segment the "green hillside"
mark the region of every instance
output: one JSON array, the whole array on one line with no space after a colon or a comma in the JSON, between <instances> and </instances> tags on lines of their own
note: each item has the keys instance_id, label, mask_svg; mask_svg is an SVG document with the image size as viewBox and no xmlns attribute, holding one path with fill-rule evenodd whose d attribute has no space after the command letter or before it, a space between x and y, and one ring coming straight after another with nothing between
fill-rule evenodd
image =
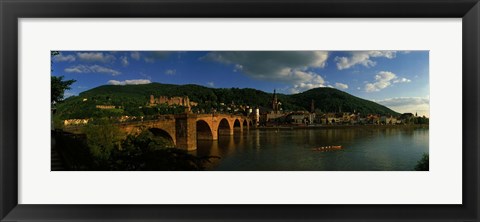
<instances>
[{"instance_id":1,"label":"green hillside","mask_svg":"<svg viewBox=\"0 0 480 222\"><path fill-rule=\"evenodd\" d=\"M208 112L213 109L220 111L226 111L226 106L231 104L240 105L245 105L267 109L271 108L272 93L267 93L259 90L248 88L241 89L237 88L212 88L196 85L178 85L155 83L141 85L105 85L83 92L78 96L74 96L69 98L57 105L57 117L61 119L83 118L109 116L119 116L123 115L136 116L160 114L168 114L183 113L184 107L170 107L166 106L146 107L149 100L150 94L156 97L163 96L188 96L190 100L199 104L193 111L203 111ZM337 112L341 109L344 112L352 112L355 110L365 114L370 113L399 115L386 107L373 102L356 97L342 91L331 88L317 88L301 93L292 95L278 94L278 99L282 104L282 108L287 111L304 110L310 110L310 106L312 99L315 101L315 108L323 112ZM96 108L96 105L111 105L116 106L116 109L101 110Z\"/></svg>"},{"instance_id":2,"label":"green hillside","mask_svg":"<svg viewBox=\"0 0 480 222\"><path fill-rule=\"evenodd\" d=\"M313 89L297 94L291 95L290 98L293 103L306 109L310 109L311 101L314 99L315 109L319 109L323 112L359 112L363 114L399 115L400 114L384 106L374 102L356 97L344 92L337 89L325 87L326 88L317 88Z\"/></svg>"}]
</instances>

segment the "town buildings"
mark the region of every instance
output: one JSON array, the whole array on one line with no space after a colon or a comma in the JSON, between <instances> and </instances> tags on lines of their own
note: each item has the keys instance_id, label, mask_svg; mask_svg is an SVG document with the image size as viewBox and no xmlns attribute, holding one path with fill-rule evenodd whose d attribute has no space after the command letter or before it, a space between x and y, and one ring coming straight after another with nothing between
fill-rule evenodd
<instances>
[{"instance_id":1,"label":"town buildings","mask_svg":"<svg viewBox=\"0 0 480 222\"><path fill-rule=\"evenodd\" d=\"M268 127L283 126L294 126L349 125L376 125L421 124L428 122L428 118L423 117L419 117L411 113L405 113L398 116L388 115L383 115L372 113L360 113L355 110L352 112L342 112L340 106L337 112L323 112L319 109L315 109L315 100L310 100L310 107L309 111L303 110L285 110L275 89L270 101L264 103L268 107L258 106L252 106L248 104L236 104L232 101L228 103L223 102L210 106L206 105L208 101L204 104L199 104L190 100L188 96L179 96L175 97L161 96L157 97L150 95L149 99L146 101L147 107L168 108L161 105L171 106L175 108L184 107L186 112L201 113L219 113L242 114L251 118L253 121L254 126L264 126ZM63 125L79 125L86 124L85 120L71 119L65 121ZM140 116L119 116L119 122L139 120ZM97 109L121 109L124 107L109 105L96 105ZM152 118L153 114L145 116L146 119ZM143 120L143 115L140 120ZM192 111L192 107L195 107Z\"/></svg>"}]
</instances>

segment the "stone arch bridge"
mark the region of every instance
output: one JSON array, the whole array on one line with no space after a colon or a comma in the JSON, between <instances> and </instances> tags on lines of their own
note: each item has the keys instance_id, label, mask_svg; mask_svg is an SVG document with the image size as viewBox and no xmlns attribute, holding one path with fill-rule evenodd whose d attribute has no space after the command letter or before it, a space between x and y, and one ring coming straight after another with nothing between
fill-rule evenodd
<instances>
[{"instance_id":1,"label":"stone arch bridge","mask_svg":"<svg viewBox=\"0 0 480 222\"><path fill-rule=\"evenodd\" d=\"M133 134L138 133L144 130L149 130L156 135L160 135L169 137L177 148L188 150L195 150L197 147L197 139L202 140L218 140L218 135L233 135L236 131L241 132L245 129L249 129L252 124L252 120L246 116L227 114L180 114L178 115L162 115L154 120L150 120L130 122L125 122L117 124L120 129L128 134ZM76 131L67 127L63 130L72 132Z\"/></svg>"}]
</instances>

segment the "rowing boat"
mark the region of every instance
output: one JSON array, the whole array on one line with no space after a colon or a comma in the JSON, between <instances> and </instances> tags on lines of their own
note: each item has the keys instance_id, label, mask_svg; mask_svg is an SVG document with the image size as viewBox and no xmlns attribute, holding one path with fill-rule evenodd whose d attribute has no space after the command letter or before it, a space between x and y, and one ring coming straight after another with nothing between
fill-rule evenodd
<instances>
[{"instance_id":1,"label":"rowing boat","mask_svg":"<svg viewBox=\"0 0 480 222\"><path fill-rule=\"evenodd\" d=\"M313 151L321 151L336 150L342 149L342 146L340 145L337 145L333 146L324 146L320 147L312 148Z\"/></svg>"}]
</instances>

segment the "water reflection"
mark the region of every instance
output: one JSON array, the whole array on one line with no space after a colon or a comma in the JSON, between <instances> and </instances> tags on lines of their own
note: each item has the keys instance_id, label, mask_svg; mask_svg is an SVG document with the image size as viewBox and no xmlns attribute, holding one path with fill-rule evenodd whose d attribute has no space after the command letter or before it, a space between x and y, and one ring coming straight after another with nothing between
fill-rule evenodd
<instances>
[{"instance_id":1,"label":"water reflection","mask_svg":"<svg viewBox=\"0 0 480 222\"><path fill-rule=\"evenodd\" d=\"M344 128L342 129L307 129L285 130L235 130L234 135L220 135L217 141L205 141L199 140L197 145L198 149L193 152L198 156L217 156L222 158L213 162L207 167L211 170L343 170L351 171L360 170L413 170L416 163L424 152L428 152L428 128ZM344 148L340 150L332 150L327 152L313 151L312 148L333 145L340 145Z\"/></svg>"}]
</instances>

